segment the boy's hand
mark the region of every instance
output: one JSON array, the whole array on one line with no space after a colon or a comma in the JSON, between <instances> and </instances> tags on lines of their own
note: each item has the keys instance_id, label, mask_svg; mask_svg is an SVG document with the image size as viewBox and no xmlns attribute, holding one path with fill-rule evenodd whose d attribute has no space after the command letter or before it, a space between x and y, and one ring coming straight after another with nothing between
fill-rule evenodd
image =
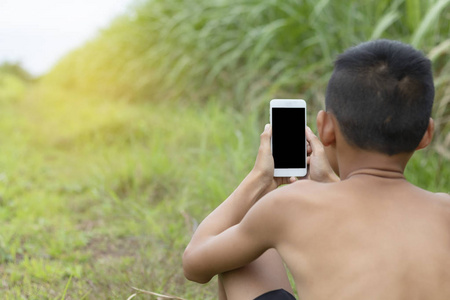
<instances>
[{"instance_id":1,"label":"boy's hand","mask_svg":"<svg viewBox=\"0 0 450 300\"><path fill-rule=\"evenodd\" d=\"M324 147L318 137L313 133L308 126L306 129L306 138L308 143L308 149L307 164L309 165L308 174L308 178L315 181L322 182L335 182L340 180L338 176L334 172L332 169L325 152Z\"/></svg>"},{"instance_id":2,"label":"boy's hand","mask_svg":"<svg viewBox=\"0 0 450 300\"><path fill-rule=\"evenodd\" d=\"M254 167L252 171L254 173L258 176L262 182L266 187L266 192L273 190L280 185L295 182L297 179L294 177L286 178L288 177L274 177L274 162L273 157L271 151L271 139L272 129L270 124L266 124L264 131L260 137L260 145L258 153Z\"/></svg>"}]
</instances>

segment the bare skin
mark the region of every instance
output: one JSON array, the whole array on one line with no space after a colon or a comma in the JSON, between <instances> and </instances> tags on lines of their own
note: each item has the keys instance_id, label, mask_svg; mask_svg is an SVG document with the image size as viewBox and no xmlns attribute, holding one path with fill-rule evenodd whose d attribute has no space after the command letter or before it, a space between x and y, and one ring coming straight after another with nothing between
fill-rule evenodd
<instances>
[{"instance_id":1,"label":"bare skin","mask_svg":"<svg viewBox=\"0 0 450 300\"><path fill-rule=\"evenodd\" d=\"M403 175L404 168L412 153L389 156L351 147L342 136L333 116L321 111L318 116L319 134L326 150L315 136L307 129L307 136L313 152L309 157L310 169L309 180L273 179L273 160L270 153L270 127L266 128L261 137L261 144L254 168L232 195L227 199L203 221L194 235L184 254L183 265L186 277L191 280L204 283L219 273L219 299L252 299L268 291L283 288L292 293L282 262L286 264L294 278L300 299L450 299L450 196L446 194L434 194L414 186L406 181ZM431 122L418 148L426 147L432 138L433 122ZM275 189L280 183L295 182L289 185ZM339 174L342 181L338 181L331 168Z\"/></svg>"}]
</instances>

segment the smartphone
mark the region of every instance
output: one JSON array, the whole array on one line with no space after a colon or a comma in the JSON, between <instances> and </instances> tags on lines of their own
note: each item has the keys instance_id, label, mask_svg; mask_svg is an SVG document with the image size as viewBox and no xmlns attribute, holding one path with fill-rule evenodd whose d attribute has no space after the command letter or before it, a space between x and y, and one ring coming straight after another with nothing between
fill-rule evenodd
<instances>
[{"instance_id":1,"label":"smartphone","mask_svg":"<svg viewBox=\"0 0 450 300\"><path fill-rule=\"evenodd\" d=\"M270 121L272 128L271 148L275 166L274 173L274 177L292 177L290 176L301 177L306 176L307 172L306 155L307 157L306 144L306 137L305 133L306 125L306 102L302 99L274 99L270 101Z\"/></svg>"}]
</instances>

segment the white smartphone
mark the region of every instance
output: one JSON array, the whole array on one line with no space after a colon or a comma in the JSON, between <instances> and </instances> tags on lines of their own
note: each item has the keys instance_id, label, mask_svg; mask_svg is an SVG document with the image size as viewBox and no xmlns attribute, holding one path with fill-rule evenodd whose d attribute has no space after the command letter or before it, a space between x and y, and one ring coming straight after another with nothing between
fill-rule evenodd
<instances>
[{"instance_id":1,"label":"white smartphone","mask_svg":"<svg viewBox=\"0 0 450 300\"><path fill-rule=\"evenodd\" d=\"M301 99L274 99L270 101L270 121L272 128L272 135L271 144L275 167L274 172L274 177L292 177L290 176L301 177L306 176L307 172L306 155L307 157L305 132L306 126L306 102Z\"/></svg>"}]
</instances>

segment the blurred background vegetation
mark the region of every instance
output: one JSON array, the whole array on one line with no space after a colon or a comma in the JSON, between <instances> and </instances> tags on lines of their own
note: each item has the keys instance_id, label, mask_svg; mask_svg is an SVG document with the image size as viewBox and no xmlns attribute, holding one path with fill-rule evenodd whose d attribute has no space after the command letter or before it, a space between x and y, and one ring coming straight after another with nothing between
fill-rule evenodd
<instances>
[{"instance_id":1,"label":"blurred background vegetation","mask_svg":"<svg viewBox=\"0 0 450 300\"><path fill-rule=\"evenodd\" d=\"M315 115L323 106L324 94L336 55L349 47L370 39L383 38L394 39L409 43L426 53L433 63L436 89L436 98L433 113L436 123L436 136L430 148L416 153L406 171L407 178L421 187L435 191L449 192L450 128L450 0L381 0L377 1L283 0L138 0L92 40L67 54L47 75L33 79L17 62L0 65L0 122L2 155L0 159L0 219L3 225L0 234L0 294L5 299L125 299L133 293L131 286L190 299L215 299L215 283L201 286L187 282L182 275L181 254L198 221L229 194L252 167L263 125L268 122L268 101L273 98L304 98L309 104L309 126L315 129ZM152 297L141 294L135 298L148 300Z\"/></svg>"}]
</instances>

